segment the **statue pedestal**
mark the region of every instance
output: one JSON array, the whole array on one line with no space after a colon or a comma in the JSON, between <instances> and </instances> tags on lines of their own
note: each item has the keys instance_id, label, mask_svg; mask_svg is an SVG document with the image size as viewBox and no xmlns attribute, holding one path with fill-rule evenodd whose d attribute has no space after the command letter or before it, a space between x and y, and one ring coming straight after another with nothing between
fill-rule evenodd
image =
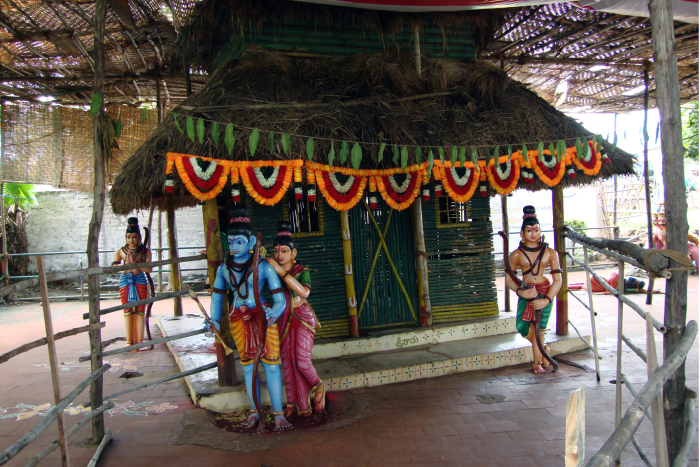
<instances>
[{"instance_id":1,"label":"statue pedestal","mask_svg":"<svg viewBox=\"0 0 700 467\"><path fill-rule=\"evenodd\" d=\"M316 340L313 349L314 365L328 392L333 392L409 381L471 371L486 370L532 362L531 343L515 332L515 315L510 313L458 324L444 324L431 327L378 332L376 336L365 338L326 339ZM216 368L185 378L194 403L199 406L217 412L227 412L248 407L248 399L244 389L242 367L236 364L240 383L231 387L219 387ZM216 361L213 346L213 337L199 335L167 343L182 372ZM160 317L158 323L164 335L172 335L200 328L203 319L185 316L180 318ZM547 333L546 340L553 355L583 350L587 345L578 337L558 336L552 331ZM271 403L265 385L261 384L263 405ZM264 382L264 372L261 365L261 377Z\"/></svg>"}]
</instances>

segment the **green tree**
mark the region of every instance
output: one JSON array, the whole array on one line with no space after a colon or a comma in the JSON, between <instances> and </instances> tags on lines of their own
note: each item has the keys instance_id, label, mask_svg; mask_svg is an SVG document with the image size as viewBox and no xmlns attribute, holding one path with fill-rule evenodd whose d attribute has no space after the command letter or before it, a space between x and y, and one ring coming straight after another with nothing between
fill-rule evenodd
<instances>
[{"instance_id":1,"label":"green tree","mask_svg":"<svg viewBox=\"0 0 700 467\"><path fill-rule=\"evenodd\" d=\"M30 206L38 205L35 194L35 188L32 184L9 183L5 183L4 188L3 197L5 212L5 227L7 235L7 245L8 253L28 253L28 240L26 232L26 223L29 213ZM27 274L27 267L29 263L29 258L25 257L12 257L9 262L9 272L11 276L22 276Z\"/></svg>"},{"instance_id":2,"label":"green tree","mask_svg":"<svg viewBox=\"0 0 700 467\"><path fill-rule=\"evenodd\" d=\"M686 149L684 157L697 161L698 159L698 134L700 121L699 118L699 110L698 101L695 101L682 108L683 134L683 143Z\"/></svg>"}]
</instances>

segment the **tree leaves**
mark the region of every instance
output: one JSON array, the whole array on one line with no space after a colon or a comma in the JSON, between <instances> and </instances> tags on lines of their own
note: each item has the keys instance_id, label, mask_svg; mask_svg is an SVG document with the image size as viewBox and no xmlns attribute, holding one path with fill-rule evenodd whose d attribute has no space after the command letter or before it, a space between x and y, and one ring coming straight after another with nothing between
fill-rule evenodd
<instances>
[{"instance_id":1,"label":"tree leaves","mask_svg":"<svg viewBox=\"0 0 700 467\"><path fill-rule=\"evenodd\" d=\"M401 150L401 167L404 171L406 169L408 161L408 150L406 146L403 146Z\"/></svg>"},{"instance_id":2,"label":"tree leaves","mask_svg":"<svg viewBox=\"0 0 700 467\"><path fill-rule=\"evenodd\" d=\"M340 150L339 155L341 164L345 164L347 160L349 153L349 147L347 142L346 141L342 141Z\"/></svg>"},{"instance_id":3,"label":"tree leaves","mask_svg":"<svg viewBox=\"0 0 700 467\"><path fill-rule=\"evenodd\" d=\"M254 156L256 151L259 139L259 132L258 128L255 128L251 133L249 139L249 148L251 156Z\"/></svg>"},{"instance_id":4,"label":"tree leaves","mask_svg":"<svg viewBox=\"0 0 700 467\"><path fill-rule=\"evenodd\" d=\"M314 141L312 137L307 138L306 148L307 156L310 161L313 159L314 155Z\"/></svg>"},{"instance_id":5,"label":"tree leaves","mask_svg":"<svg viewBox=\"0 0 700 467\"><path fill-rule=\"evenodd\" d=\"M184 130L182 128L180 123L178 119L178 113L174 112L172 114L173 116L175 125L178 130L181 134L184 134Z\"/></svg>"},{"instance_id":6,"label":"tree leaves","mask_svg":"<svg viewBox=\"0 0 700 467\"><path fill-rule=\"evenodd\" d=\"M355 143L353 146L351 153L351 162L354 169L357 170L359 169L362 158L362 150L359 144Z\"/></svg>"},{"instance_id":7,"label":"tree leaves","mask_svg":"<svg viewBox=\"0 0 700 467\"><path fill-rule=\"evenodd\" d=\"M212 128L211 130L212 134L212 138L215 146L218 146L220 137L220 126L219 122L215 121L212 124Z\"/></svg>"},{"instance_id":8,"label":"tree leaves","mask_svg":"<svg viewBox=\"0 0 700 467\"><path fill-rule=\"evenodd\" d=\"M224 142L228 150L229 157L231 155L235 144L235 137L233 133L233 125L229 123L226 127L225 130Z\"/></svg>"},{"instance_id":9,"label":"tree leaves","mask_svg":"<svg viewBox=\"0 0 700 467\"><path fill-rule=\"evenodd\" d=\"M188 137L194 142L195 140L195 131L193 118L191 116L187 116L189 117L186 117L186 129Z\"/></svg>"},{"instance_id":10,"label":"tree leaves","mask_svg":"<svg viewBox=\"0 0 700 467\"><path fill-rule=\"evenodd\" d=\"M204 120L200 117L198 120L196 130L198 139L200 144L202 144L203 143L205 130Z\"/></svg>"},{"instance_id":11,"label":"tree leaves","mask_svg":"<svg viewBox=\"0 0 700 467\"><path fill-rule=\"evenodd\" d=\"M92 96L90 107L90 111L93 115L97 115L102 106L103 97L101 93L93 93Z\"/></svg>"},{"instance_id":12,"label":"tree leaves","mask_svg":"<svg viewBox=\"0 0 700 467\"><path fill-rule=\"evenodd\" d=\"M331 146L330 150L328 154L328 162L329 166L333 166L333 164L335 157L336 154L333 141L331 141Z\"/></svg>"}]
</instances>

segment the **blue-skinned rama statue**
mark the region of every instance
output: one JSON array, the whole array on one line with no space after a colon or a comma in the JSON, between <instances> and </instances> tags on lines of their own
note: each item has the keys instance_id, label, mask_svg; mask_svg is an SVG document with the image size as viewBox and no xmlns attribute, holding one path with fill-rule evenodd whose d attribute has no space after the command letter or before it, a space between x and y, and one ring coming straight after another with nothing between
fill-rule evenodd
<instances>
[{"instance_id":1,"label":"blue-skinned rama statue","mask_svg":"<svg viewBox=\"0 0 700 467\"><path fill-rule=\"evenodd\" d=\"M219 328L222 315L223 297L229 290L233 291L233 302L229 311L231 333L240 356L241 364L244 370L245 382L252 413L246 421L246 426L251 427L257 426L262 415L256 412L256 402L253 398L253 383L255 383L258 396L257 406L261 405L259 400L260 388L259 378L254 382L254 364L257 353L263 340L261 318L260 313L263 313L268 325L260 358L264 368L268 389L271 399L275 431L284 431L292 428L291 424L284 418L282 396L282 377L280 369L280 354L279 333L276 321L286 308L286 302L279 276L264 258L258 258L258 264L253 264L254 260L253 250L256 244L256 237L252 235L247 209L240 207L234 207L231 212L231 219L228 231L229 254L223 264L218 268L215 281L212 289L211 316L215 326ZM259 293L267 285L274 304L270 307L268 303L258 303L254 289L254 268L257 268Z\"/></svg>"}]
</instances>

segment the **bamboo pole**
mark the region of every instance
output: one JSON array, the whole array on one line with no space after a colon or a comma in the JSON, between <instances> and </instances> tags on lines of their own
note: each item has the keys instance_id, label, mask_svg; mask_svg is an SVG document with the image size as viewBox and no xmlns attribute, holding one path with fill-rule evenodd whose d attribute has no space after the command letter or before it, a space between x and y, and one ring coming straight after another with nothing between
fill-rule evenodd
<instances>
[{"instance_id":1,"label":"bamboo pole","mask_svg":"<svg viewBox=\"0 0 700 467\"><path fill-rule=\"evenodd\" d=\"M103 122L105 118L103 105L101 105L94 119L94 164L93 209L91 221L89 227L87 250L89 268L99 267L99 238L104 210L105 188L105 151L110 149L105 147ZM94 68L95 78L93 84L93 95L104 96L104 77L105 69L104 36L105 19L107 7L107 0L96 0L94 19ZM96 324L100 322L99 313L100 287L99 277L93 275L88 278L88 290L89 324ZM91 363L91 370L93 374L103 367L101 331L97 329L89 332ZM94 380L90 388L90 400L92 411L102 405L102 395L103 381L101 376ZM104 419L101 414L92 419L92 439L96 443L104 437Z\"/></svg>"},{"instance_id":2,"label":"bamboo pole","mask_svg":"<svg viewBox=\"0 0 700 467\"><path fill-rule=\"evenodd\" d=\"M162 212L159 208L158 215L158 253L157 255L158 261L162 261ZM163 289L162 270L162 266L158 266L158 292L159 296L162 293Z\"/></svg>"},{"instance_id":3,"label":"bamboo pole","mask_svg":"<svg viewBox=\"0 0 700 467\"><path fill-rule=\"evenodd\" d=\"M397 280L399 287L403 294L412 315L415 321L418 322L418 319L416 315L408 293L404 286L399 273L393 261L384 237L367 203L363 199L363 204L369 214L369 218L374 227L386 256L393 273Z\"/></svg>"},{"instance_id":4,"label":"bamboo pole","mask_svg":"<svg viewBox=\"0 0 700 467\"><path fill-rule=\"evenodd\" d=\"M652 419L655 448L656 464L657 467L669 467L669 462L666 439L665 425L663 417L662 395L658 393L651 404ZM646 320L647 358L647 374L650 379L658 368L656 347L653 324L652 325L651 314L647 311Z\"/></svg>"},{"instance_id":5,"label":"bamboo pole","mask_svg":"<svg viewBox=\"0 0 700 467\"><path fill-rule=\"evenodd\" d=\"M47 338L46 337L24 344L1 355L0 356L0 364L5 362L14 357L30 350L47 344ZM88 325L57 333L53 337L54 341L70 336L104 327L106 323L102 322L94 325ZM91 357L80 357L86 359L82 361L87 361Z\"/></svg>"},{"instance_id":6,"label":"bamboo pole","mask_svg":"<svg viewBox=\"0 0 700 467\"><path fill-rule=\"evenodd\" d=\"M46 274L47 282L77 278L83 275L89 275L112 274L136 267L140 268L147 267L153 267L178 263L196 261L206 259L206 255L198 255L181 258L173 258L160 261L114 266L98 267L83 269L61 273ZM39 278L32 278L0 289L0 297L26 289L39 284Z\"/></svg>"},{"instance_id":7,"label":"bamboo pole","mask_svg":"<svg viewBox=\"0 0 700 467\"><path fill-rule=\"evenodd\" d=\"M2 271L4 286L8 286L10 281L9 278L9 257L7 249L6 219L6 210L4 194L5 190L5 181L3 180L0 185L0 192L2 215L2 263L3 269Z\"/></svg>"},{"instance_id":8,"label":"bamboo pole","mask_svg":"<svg viewBox=\"0 0 700 467\"><path fill-rule=\"evenodd\" d=\"M582 467L585 459L585 389L582 387L569 393L566 409L565 446L565 467Z\"/></svg>"},{"instance_id":9,"label":"bamboo pole","mask_svg":"<svg viewBox=\"0 0 700 467\"><path fill-rule=\"evenodd\" d=\"M645 415L645 411L657 394L661 391L664 384L684 362L698 332L698 324L694 321L690 321L687 325L684 333L672 354L647 382L626 412L624 417L612 436L608 439L601 449L587 462L586 467L611 467L620 453L630 441Z\"/></svg>"},{"instance_id":10,"label":"bamboo pole","mask_svg":"<svg viewBox=\"0 0 700 467\"><path fill-rule=\"evenodd\" d=\"M344 273L348 306L350 329L350 333L351 337L359 337L359 331L357 307L357 301L355 293L352 258L352 250L350 234L348 211L340 211L341 226L344 266Z\"/></svg>"},{"instance_id":11,"label":"bamboo pole","mask_svg":"<svg viewBox=\"0 0 700 467\"><path fill-rule=\"evenodd\" d=\"M686 427L683 442L679 451L673 463L673 467L686 467L690 456L692 452L691 448L694 440L697 424L695 413L695 400L697 397L697 393L691 394L686 397L686 402L684 414L686 421Z\"/></svg>"},{"instance_id":12,"label":"bamboo pole","mask_svg":"<svg viewBox=\"0 0 700 467\"><path fill-rule=\"evenodd\" d=\"M77 386L50 411L44 416L36 427L24 435L17 441L5 450L0 453L0 465L3 465L21 451L32 442L56 420L58 414L63 412L68 405L92 383L110 369L111 365L105 364Z\"/></svg>"},{"instance_id":13,"label":"bamboo pole","mask_svg":"<svg viewBox=\"0 0 700 467\"><path fill-rule=\"evenodd\" d=\"M94 467L96 466L100 456L104 449L111 440L112 438L112 434L110 429L108 429L105 434L97 449L95 453L88 463L86 467Z\"/></svg>"},{"instance_id":14,"label":"bamboo pole","mask_svg":"<svg viewBox=\"0 0 700 467\"><path fill-rule=\"evenodd\" d=\"M597 381L600 382L600 369L597 334L595 318L596 314L594 308L594 304L591 283L590 271L586 270L586 280L589 305L589 309L591 320L592 336L594 351L596 373ZM589 260L587 247L584 244L583 248L584 258L584 263L589 267Z\"/></svg>"},{"instance_id":15,"label":"bamboo pole","mask_svg":"<svg viewBox=\"0 0 700 467\"><path fill-rule=\"evenodd\" d=\"M46 335L54 398L54 403L57 404L61 401L60 388L60 379L58 373L58 364L55 345L53 328L46 280L42 256L37 256L36 259L38 271L40 278L40 290ZM59 443L61 450L61 462L64 467L70 466L63 420L63 414L59 413L56 418L59 438Z\"/></svg>"},{"instance_id":16,"label":"bamboo pole","mask_svg":"<svg viewBox=\"0 0 700 467\"><path fill-rule=\"evenodd\" d=\"M114 402L109 402L104 404L97 409L88 413L78 422L66 432L66 438L69 439L75 434L88 422L98 415L114 407ZM56 440L37 453L24 467L35 467L39 462L39 461L59 447L59 441Z\"/></svg>"},{"instance_id":17,"label":"bamboo pole","mask_svg":"<svg viewBox=\"0 0 700 467\"><path fill-rule=\"evenodd\" d=\"M172 196L167 196L167 216L168 238L170 258L174 259L178 258L175 213L172 201ZM177 263L172 263L171 270L169 276L169 281L172 287L172 292L177 292L181 290L180 269ZM181 298L177 297L174 300L174 316L182 316L183 314Z\"/></svg>"},{"instance_id":18,"label":"bamboo pole","mask_svg":"<svg viewBox=\"0 0 700 467\"><path fill-rule=\"evenodd\" d=\"M503 195L501 198L502 224L503 230L508 236L510 231L509 228L507 196ZM511 311L510 290L507 286L504 286L505 294L504 311L509 312ZM509 252L503 251L503 262L508 261ZM508 276L504 275L504 282Z\"/></svg>"},{"instance_id":19,"label":"bamboo pole","mask_svg":"<svg viewBox=\"0 0 700 467\"><path fill-rule=\"evenodd\" d=\"M357 315L359 319L363 310L365 302L369 292L371 283L373 279L375 267L382 250L381 246L379 243L376 248L375 252L369 271L368 276L363 293L360 303L359 309ZM394 210L389 207L389 214L386 221L384 226L383 235L386 236L391 222L391 218L393 214ZM419 284L420 287L420 281Z\"/></svg>"},{"instance_id":20,"label":"bamboo pole","mask_svg":"<svg viewBox=\"0 0 700 467\"><path fill-rule=\"evenodd\" d=\"M564 231L564 203L563 188L560 183L552 188L553 223L555 239L555 248L559 258L560 268L563 270L562 275L562 285L556 297L556 335L568 335L568 278L566 260L566 249Z\"/></svg>"},{"instance_id":21,"label":"bamboo pole","mask_svg":"<svg viewBox=\"0 0 700 467\"><path fill-rule=\"evenodd\" d=\"M652 220L649 172L648 149L648 139L649 141L648 128L649 84L649 72L648 68L649 62L645 60L644 73L644 119L643 128L644 160L643 165L645 185L646 214L647 220L648 249L654 249L654 244L652 230ZM654 279L650 274L648 278L649 282L646 299L646 304L651 306L653 298Z\"/></svg>"},{"instance_id":22,"label":"bamboo pole","mask_svg":"<svg viewBox=\"0 0 700 467\"><path fill-rule=\"evenodd\" d=\"M629 391L631 393L632 397L636 399L638 396L638 394L634 387L624 374L623 373L622 380L622 381L625 386ZM650 422L652 422L652 418L651 414L647 408L645 411L645 415Z\"/></svg>"},{"instance_id":23,"label":"bamboo pole","mask_svg":"<svg viewBox=\"0 0 700 467\"><path fill-rule=\"evenodd\" d=\"M610 286L605 279L596 274L592 269L571 255L568 256L578 265L589 271L594 278L609 292L619 300L631 308L641 317L646 318L646 311L642 310L640 306L625 296L621 294L615 289ZM652 318L654 326L659 332L663 334L667 332L666 326L661 323L656 319Z\"/></svg>"},{"instance_id":24,"label":"bamboo pole","mask_svg":"<svg viewBox=\"0 0 700 467\"><path fill-rule=\"evenodd\" d=\"M217 366L216 362L214 362L209 364L190 370L165 377L158 380L153 381L119 392L110 395L104 398L105 400L109 400L123 395L129 393L142 389L146 387L177 379L195 374L216 368Z\"/></svg>"},{"instance_id":25,"label":"bamboo pole","mask_svg":"<svg viewBox=\"0 0 700 467\"><path fill-rule=\"evenodd\" d=\"M141 348L152 346L157 344L185 338L209 332L209 330L203 328L196 330L174 335L151 340L125 347L103 352L103 357L120 354ZM89 360L89 356L79 357L79 362L83 362Z\"/></svg>"},{"instance_id":26,"label":"bamboo pole","mask_svg":"<svg viewBox=\"0 0 700 467\"><path fill-rule=\"evenodd\" d=\"M104 309L99 312L100 316L121 310L164 300L170 298L178 298L189 294L189 288L178 292L173 292L162 294L157 297L153 297L133 302ZM202 289L191 289L197 292L204 291L203 287ZM83 319L88 319L89 314L83 314Z\"/></svg>"},{"instance_id":27,"label":"bamboo pole","mask_svg":"<svg viewBox=\"0 0 700 467\"><path fill-rule=\"evenodd\" d=\"M623 302L618 299L618 323L617 336L616 359L616 394L615 417L615 426L618 427L622 418L622 345L623 323ZM618 282L617 280L618 293L622 296L624 293L624 263L621 259L618 263ZM619 238L619 227L615 225L614 230L615 239Z\"/></svg>"},{"instance_id":28,"label":"bamboo pole","mask_svg":"<svg viewBox=\"0 0 700 467\"><path fill-rule=\"evenodd\" d=\"M647 363L647 356L645 352L640 348L637 346L623 333L621 337L624 343L636 354L645 362L643 363Z\"/></svg>"}]
</instances>

